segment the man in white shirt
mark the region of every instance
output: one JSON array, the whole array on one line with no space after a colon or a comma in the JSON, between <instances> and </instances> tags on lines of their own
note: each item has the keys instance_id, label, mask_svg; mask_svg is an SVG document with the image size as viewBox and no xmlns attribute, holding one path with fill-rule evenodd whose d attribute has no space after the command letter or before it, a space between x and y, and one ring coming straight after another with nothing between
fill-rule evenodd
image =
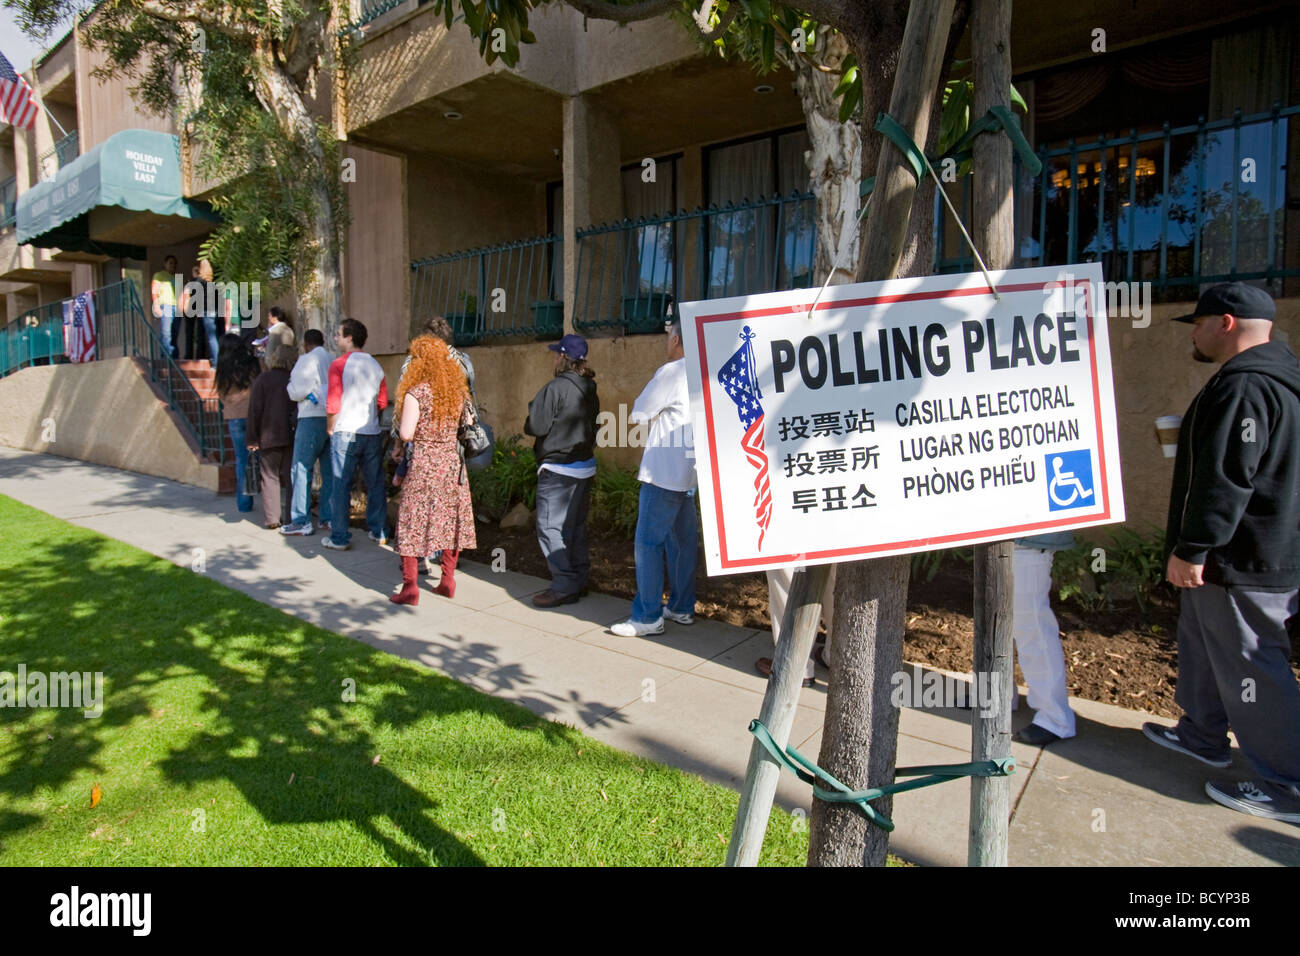
<instances>
[{"instance_id":1,"label":"man in white shirt","mask_svg":"<svg viewBox=\"0 0 1300 956\"><path fill-rule=\"evenodd\" d=\"M629 620L610 628L617 636L632 637L664 633L664 617L683 625L693 624L695 604L694 575L697 563L698 527L695 493L697 483L686 371L680 321L668 325L667 363L660 367L635 402L628 420L634 423L648 423L648 433L638 478L642 481L635 541L637 591ZM662 604L666 563L671 597L667 605Z\"/></svg>"},{"instance_id":2,"label":"man in white shirt","mask_svg":"<svg viewBox=\"0 0 1300 956\"><path fill-rule=\"evenodd\" d=\"M292 371L287 388L289 397L298 402L297 420L292 461L292 500L289 523L280 527L280 533L286 535L313 535L315 530L311 517L311 486L313 471L319 461L322 483L319 509L323 523L329 522L332 485L332 468L329 436L326 429L326 401L328 397L329 370L333 357L324 347L324 336L320 330L310 329L304 333L304 344L309 350L299 357Z\"/></svg>"},{"instance_id":3,"label":"man in white shirt","mask_svg":"<svg viewBox=\"0 0 1300 956\"><path fill-rule=\"evenodd\" d=\"M351 487L357 468L361 468L367 491L366 523L371 540L381 544L386 542L386 499L382 464L381 431L377 414L389 404L385 376L380 364L363 349L368 334L365 325L351 317L342 321L334 337L341 355L329 365L326 410L327 430L331 436L331 451L334 482L332 492L331 535L323 541L324 548L346 551L350 546L349 516Z\"/></svg>"}]
</instances>

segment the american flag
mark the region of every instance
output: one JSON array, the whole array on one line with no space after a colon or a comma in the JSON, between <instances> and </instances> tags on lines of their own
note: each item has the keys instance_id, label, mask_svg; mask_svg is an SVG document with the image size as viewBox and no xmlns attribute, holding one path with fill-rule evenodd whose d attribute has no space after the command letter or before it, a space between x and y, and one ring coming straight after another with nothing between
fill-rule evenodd
<instances>
[{"instance_id":1,"label":"american flag","mask_svg":"<svg viewBox=\"0 0 1300 956\"><path fill-rule=\"evenodd\" d=\"M22 76L18 74L5 56L0 52L0 121L10 123L14 128L28 129L32 127L39 108L32 96L32 90Z\"/></svg>"},{"instance_id":2,"label":"american flag","mask_svg":"<svg viewBox=\"0 0 1300 956\"><path fill-rule=\"evenodd\" d=\"M82 293L73 299L63 302L64 320L63 324L65 353L70 362L77 363L87 362L95 360L96 340L94 309L92 295L88 293Z\"/></svg>"},{"instance_id":3,"label":"american flag","mask_svg":"<svg viewBox=\"0 0 1300 956\"><path fill-rule=\"evenodd\" d=\"M718 382L735 404L744 433L740 443L747 459L757 472L754 482L755 492L754 506L758 531L758 549L762 547L763 538L771 520L772 502L768 473L769 465L764 446L764 412L761 402L762 397L756 376L752 343L755 334L746 325L740 334L743 344L718 373Z\"/></svg>"}]
</instances>

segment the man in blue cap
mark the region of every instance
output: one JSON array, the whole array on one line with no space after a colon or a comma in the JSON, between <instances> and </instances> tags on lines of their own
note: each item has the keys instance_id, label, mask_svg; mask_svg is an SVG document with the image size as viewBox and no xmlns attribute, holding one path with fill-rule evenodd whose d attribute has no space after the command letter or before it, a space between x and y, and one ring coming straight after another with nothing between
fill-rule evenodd
<instances>
[{"instance_id":1,"label":"man in blue cap","mask_svg":"<svg viewBox=\"0 0 1300 956\"><path fill-rule=\"evenodd\" d=\"M591 485L597 469L594 453L599 407L594 371L587 366L587 342L582 336L569 334L547 348L555 352L554 376L531 401L524 434L535 437L534 452L538 467L536 502L536 530L540 546L552 575L552 585L532 598L533 605L548 609L575 602L585 593L590 567L587 530Z\"/></svg>"},{"instance_id":2,"label":"man in blue cap","mask_svg":"<svg viewBox=\"0 0 1300 956\"><path fill-rule=\"evenodd\" d=\"M1231 728L1255 778L1207 782L1205 791L1214 800L1236 811L1300 824L1300 689L1289 663L1291 648L1286 625L1300 607L1300 364L1285 343L1269 341L1276 307L1268 293L1238 281L1214 286L1201 295L1194 312L1174 319L1191 324L1194 359L1222 365L1192 402L1182 422L1177 449L1165 547L1168 580L1182 590L1178 629L1179 669L1175 700L1185 713L1173 729L1147 722L1142 732L1154 742L1217 768L1231 764L1227 733Z\"/></svg>"}]
</instances>

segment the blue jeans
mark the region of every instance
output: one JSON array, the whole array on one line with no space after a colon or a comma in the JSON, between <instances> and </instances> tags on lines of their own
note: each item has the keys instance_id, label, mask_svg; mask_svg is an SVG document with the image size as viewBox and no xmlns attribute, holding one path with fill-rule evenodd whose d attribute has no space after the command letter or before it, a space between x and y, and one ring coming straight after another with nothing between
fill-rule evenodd
<instances>
[{"instance_id":1,"label":"blue jeans","mask_svg":"<svg viewBox=\"0 0 1300 956\"><path fill-rule=\"evenodd\" d=\"M246 441L246 419L240 418L227 420L228 429L233 447L235 458L235 475L236 487L235 491L238 510L242 512L251 511L253 506L253 498L243 493L245 478L249 457Z\"/></svg>"},{"instance_id":2,"label":"blue jeans","mask_svg":"<svg viewBox=\"0 0 1300 956\"><path fill-rule=\"evenodd\" d=\"M332 519L330 509L332 489L332 466L329 436L326 430L326 419L322 417L299 417L294 439L292 463L292 501L289 520L294 524L306 524L310 522L311 490L312 475L316 462L320 463L322 486L320 495L322 520Z\"/></svg>"},{"instance_id":3,"label":"blue jeans","mask_svg":"<svg viewBox=\"0 0 1300 956\"><path fill-rule=\"evenodd\" d=\"M207 341L208 357L211 368L215 369L217 364L218 348L217 317L213 315L203 315L202 320L204 332Z\"/></svg>"},{"instance_id":4,"label":"blue jeans","mask_svg":"<svg viewBox=\"0 0 1300 956\"><path fill-rule=\"evenodd\" d=\"M340 432L336 431L331 440L331 458L334 481L332 489L331 538L338 545L346 544L351 538L349 526L350 491L356 471L360 467L367 492L366 526L370 533L378 535L386 531L386 499L381 454L382 436Z\"/></svg>"},{"instance_id":5,"label":"blue jeans","mask_svg":"<svg viewBox=\"0 0 1300 956\"><path fill-rule=\"evenodd\" d=\"M159 313L160 335L164 347L173 358L178 358L173 324L175 319L175 305L158 304L157 308Z\"/></svg>"},{"instance_id":6,"label":"blue jeans","mask_svg":"<svg viewBox=\"0 0 1300 956\"><path fill-rule=\"evenodd\" d=\"M698 521L693 493L670 491L648 483L642 483L634 546L636 569L637 593L632 606L631 619L639 624L660 620L666 564L671 595L668 608L675 613L694 614L695 608L694 577L697 563Z\"/></svg>"}]
</instances>

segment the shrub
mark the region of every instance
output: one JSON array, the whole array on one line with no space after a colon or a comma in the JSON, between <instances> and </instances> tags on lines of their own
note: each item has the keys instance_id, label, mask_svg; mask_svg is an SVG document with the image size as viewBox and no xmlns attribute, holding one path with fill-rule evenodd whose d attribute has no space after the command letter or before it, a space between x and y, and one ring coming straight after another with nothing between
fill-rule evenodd
<instances>
[{"instance_id":1,"label":"shrub","mask_svg":"<svg viewBox=\"0 0 1300 956\"><path fill-rule=\"evenodd\" d=\"M532 448L524 444L523 436L513 435L496 441L491 465L482 471L470 473L469 478L475 511L498 521L516 504L522 502L531 509L535 507L536 489L536 463Z\"/></svg>"},{"instance_id":2,"label":"shrub","mask_svg":"<svg viewBox=\"0 0 1300 956\"><path fill-rule=\"evenodd\" d=\"M1164 533L1153 526L1142 533L1122 527L1110 535L1110 544L1102 546L1093 541L1078 540L1073 548L1057 552L1054 565L1054 575L1058 583L1058 596L1063 601L1073 601L1086 611L1114 608L1116 602L1132 598L1144 613L1156 594L1169 591L1164 579ZM1099 546L1103 554L1095 553Z\"/></svg>"},{"instance_id":3,"label":"shrub","mask_svg":"<svg viewBox=\"0 0 1300 956\"><path fill-rule=\"evenodd\" d=\"M639 507L640 483L634 471L599 462L593 485L590 518L599 527L630 540L634 539Z\"/></svg>"}]
</instances>

